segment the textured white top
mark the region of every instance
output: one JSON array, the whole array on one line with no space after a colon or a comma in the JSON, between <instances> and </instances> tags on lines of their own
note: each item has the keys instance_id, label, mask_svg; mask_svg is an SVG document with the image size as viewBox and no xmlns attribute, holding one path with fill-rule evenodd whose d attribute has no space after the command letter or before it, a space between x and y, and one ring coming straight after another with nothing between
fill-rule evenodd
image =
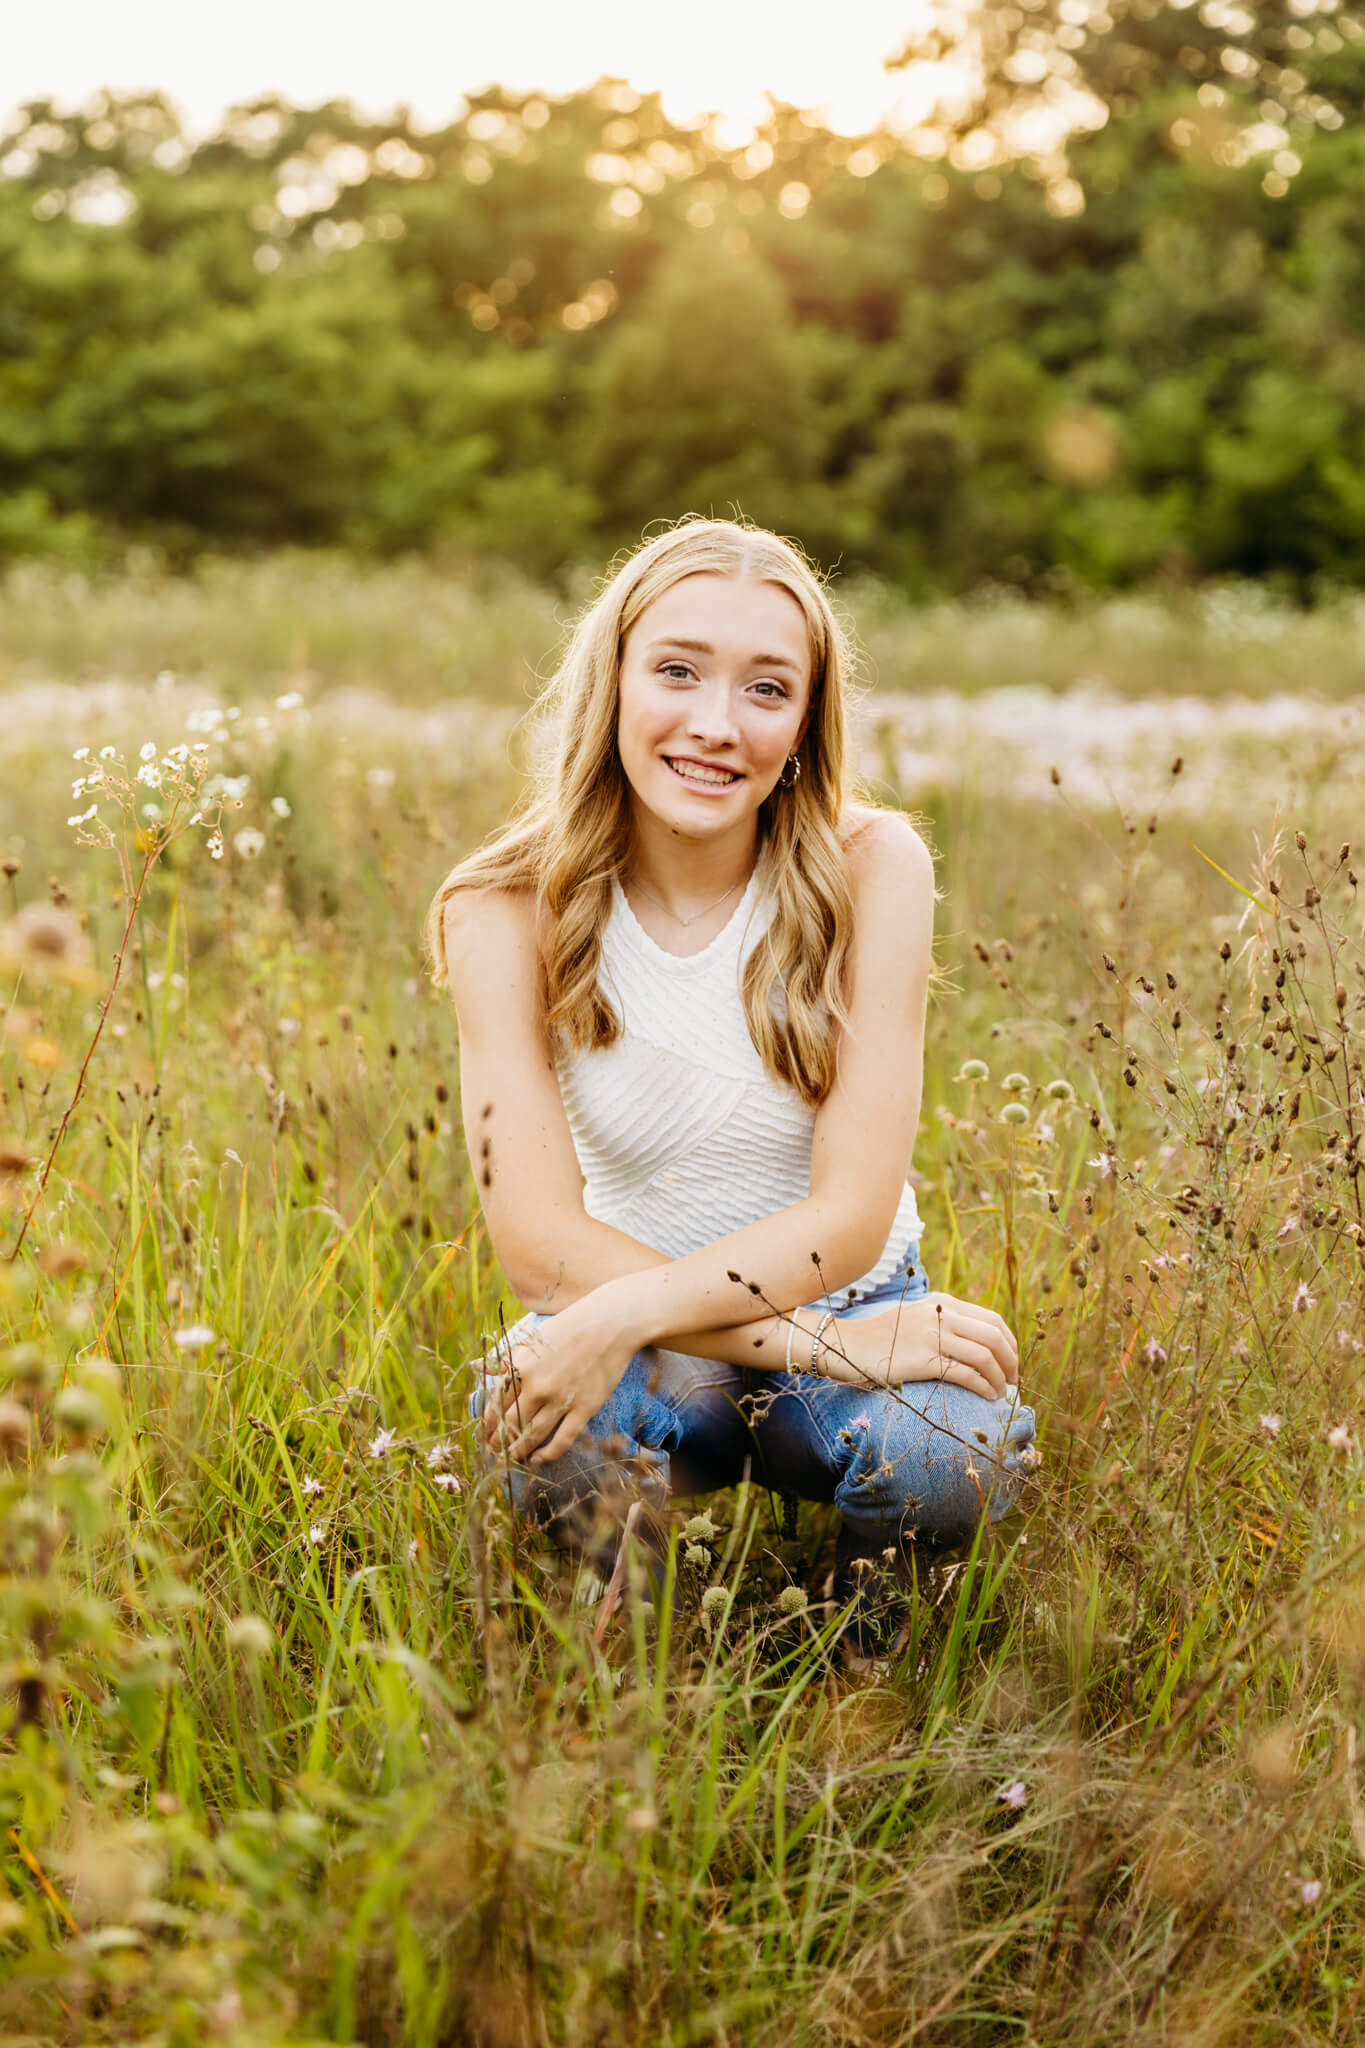
<instances>
[{"instance_id":1,"label":"textured white top","mask_svg":"<svg viewBox=\"0 0 1365 2048\"><path fill-rule=\"evenodd\" d=\"M617 880L601 947L599 983L624 1027L613 1045L560 1057L557 1075L582 1173L586 1212L675 1259L809 1196L814 1112L791 1087L771 1080L750 1037L741 995L742 970L750 950L766 930L770 909L759 900L756 874L722 932L698 954L679 958L665 951L641 928ZM914 1194L907 1183L881 1259L856 1285L859 1292L891 1277L921 1231ZM812 1299L822 1291L813 1273Z\"/></svg>"}]
</instances>

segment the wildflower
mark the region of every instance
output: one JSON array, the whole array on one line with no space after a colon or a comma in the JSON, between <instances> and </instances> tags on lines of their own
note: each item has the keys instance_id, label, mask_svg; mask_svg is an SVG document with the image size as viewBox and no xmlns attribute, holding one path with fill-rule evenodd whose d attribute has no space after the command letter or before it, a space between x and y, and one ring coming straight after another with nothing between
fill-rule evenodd
<instances>
[{"instance_id":1,"label":"wildflower","mask_svg":"<svg viewBox=\"0 0 1365 2048\"><path fill-rule=\"evenodd\" d=\"M216 1333L208 1325L197 1324L174 1331L172 1337L173 1342L178 1349L197 1351L214 1342Z\"/></svg>"},{"instance_id":2,"label":"wildflower","mask_svg":"<svg viewBox=\"0 0 1365 2048\"><path fill-rule=\"evenodd\" d=\"M25 1446L29 1439L31 1424L28 1409L12 1399L0 1399L0 1453Z\"/></svg>"},{"instance_id":3,"label":"wildflower","mask_svg":"<svg viewBox=\"0 0 1365 2048\"><path fill-rule=\"evenodd\" d=\"M1056 1134L1055 1127L1051 1122L1041 1119L1035 1127L1035 1134L1039 1142L1043 1144L1049 1144L1053 1142Z\"/></svg>"},{"instance_id":4,"label":"wildflower","mask_svg":"<svg viewBox=\"0 0 1365 2048\"><path fill-rule=\"evenodd\" d=\"M854 1431L861 1430L870 1430L871 1425L869 1417L866 1412L861 1412L849 1420L849 1429Z\"/></svg>"},{"instance_id":5,"label":"wildflower","mask_svg":"<svg viewBox=\"0 0 1365 2048\"><path fill-rule=\"evenodd\" d=\"M111 745L106 745L99 750L99 756L100 760L109 760L115 758L117 749Z\"/></svg>"},{"instance_id":6,"label":"wildflower","mask_svg":"<svg viewBox=\"0 0 1365 2048\"><path fill-rule=\"evenodd\" d=\"M414 1536L410 1541L408 1547L408 1559L410 1563L416 1560L418 1546L417 1540Z\"/></svg>"},{"instance_id":7,"label":"wildflower","mask_svg":"<svg viewBox=\"0 0 1365 2048\"><path fill-rule=\"evenodd\" d=\"M443 1490L450 1492L457 1492L461 1490L459 1480L455 1474L450 1472L438 1472L433 1475L434 1484Z\"/></svg>"},{"instance_id":8,"label":"wildflower","mask_svg":"<svg viewBox=\"0 0 1365 2048\"><path fill-rule=\"evenodd\" d=\"M1306 1879L1299 1882L1299 1897L1303 1906L1310 1908L1316 1904L1321 1896L1322 1888L1321 1880L1313 1879Z\"/></svg>"},{"instance_id":9,"label":"wildflower","mask_svg":"<svg viewBox=\"0 0 1365 2048\"><path fill-rule=\"evenodd\" d=\"M1153 1336L1145 1347L1144 1354L1151 1365L1164 1365L1168 1360L1168 1353Z\"/></svg>"},{"instance_id":10,"label":"wildflower","mask_svg":"<svg viewBox=\"0 0 1365 2048\"><path fill-rule=\"evenodd\" d=\"M1049 1098L1060 1101L1072 1099L1074 1092L1070 1083L1062 1078L1056 1078L1046 1084L1045 1092Z\"/></svg>"},{"instance_id":11,"label":"wildflower","mask_svg":"<svg viewBox=\"0 0 1365 2048\"><path fill-rule=\"evenodd\" d=\"M1023 1103L1018 1101L1012 1101L1005 1104L1000 1111L1000 1121L1010 1125L1025 1125L1029 1119L1029 1111Z\"/></svg>"},{"instance_id":12,"label":"wildflower","mask_svg":"<svg viewBox=\"0 0 1365 2048\"><path fill-rule=\"evenodd\" d=\"M703 1511L689 1519L684 1528L683 1535L691 1542L712 1542L718 1532L709 1514Z\"/></svg>"},{"instance_id":13,"label":"wildflower","mask_svg":"<svg viewBox=\"0 0 1365 2048\"><path fill-rule=\"evenodd\" d=\"M996 1795L998 1802L1011 1810L1021 1810L1026 1803L1028 1794L1024 1781L1016 1780L999 1790Z\"/></svg>"},{"instance_id":14,"label":"wildflower","mask_svg":"<svg viewBox=\"0 0 1365 2048\"><path fill-rule=\"evenodd\" d=\"M162 769L154 763L148 763L138 769L136 779L139 784L152 788L160 788L163 779Z\"/></svg>"},{"instance_id":15,"label":"wildflower","mask_svg":"<svg viewBox=\"0 0 1365 2048\"><path fill-rule=\"evenodd\" d=\"M224 851L224 844L221 832L215 828L209 835L206 844L210 856L215 860L221 859Z\"/></svg>"},{"instance_id":16,"label":"wildflower","mask_svg":"<svg viewBox=\"0 0 1365 2048\"><path fill-rule=\"evenodd\" d=\"M808 1599L805 1590L801 1587L789 1585L781 1590L777 1599L778 1612L785 1617L795 1616L805 1611L808 1605Z\"/></svg>"},{"instance_id":17,"label":"wildflower","mask_svg":"<svg viewBox=\"0 0 1365 2048\"><path fill-rule=\"evenodd\" d=\"M1344 1424L1338 1424L1327 1432L1326 1441L1331 1448L1343 1452L1348 1452L1352 1447L1353 1440L1350 1433Z\"/></svg>"},{"instance_id":18,"label":"wildflower","mask_svg":"<svg viewBox=\"0 0 1365 2048\"><path fill-rule=\"evenodd\" d=\"M85 761L89 759L90 754L90 750L88 746L82 746L74 751L72 758L77 761Z\"/></svg>"},{"instance_id":19,"label":"wildflower","mask_svg":"<svg viewBox=\"0 0 1365 2048\"><path fill-rule=\"evenodd\" d=\"M266 843L264 834L256 828L244 827L235 834L232 842L234 850L241 859L254 859L263 849Z\"/></svg>"},{"instance_id":20,"label":"wildflower","mask_svg":"<svg viewBox=\"0 0 1365 2048\"><path fill-rule=\"evenodd\" d=\"M297 691L291 691L277 697L275 701L276 708L285 711L295 710L301 707L304 702L303 696Z\"/></svg>"},{"instance_id":21,"label":"wildflower","mask_svg":"<svg viewBox=\"0 0 1365 2048\"><path fill-rule=\"evenodd\" d=\"M1259 1426L1262 1432L1272 1438L1278 1436L1282 1426L1282 1417L1276 1413L1270 1412L1261 1414L1259 1418Z\"/></svg>"},{"instance_id":22,"label":"wildflower","mask_svg":"<svg viewBox=\"0 0 1365 2048\"><path fill-rule=\"evenodd\" d=\"M1106 1153L1100 1153L1088 1160L1087 1164L1096 1171L1101 1179L1108 1177L1112 1172L1112 1160L1110 1155Z\"/></svg>"},{"instance_id":23,"label":"wildflower","mask_svg":"<svg viewBox=\"0 0 1365 2048\"><path fill-rule=\"evenodd\" d=\"M157 748L154 742L148 741L143 743L139 751L140 759L144 762L148 762L156 758Z\"/></svg>"},{"instance_id":24,"label":"wildflower","mask_svg":"<svg viewBox=\"0 0 1365 2048\"><path fill-rule=\"evenodd\" d=\"M321 1494L323 1490L321 1484L310 1474L304 1477L301 1483L300 1490L303 1496L308 1497Z\"/></svg>"},{"instance_id":25,"label":"wildflower","mask_svg":"<svg viewBox=\"0 0 1365 2048\"><path fill-rule=\"evenodd\" d=\"M701 1608L703 1620L709 1634L717 1625L723 1626L729 1612L732 1596L727 1588L713 1585L702 1595Z\"/></svg>"},{"instance_id":26,"label":"wildflower","mask_svg":"<svg viewBox=\"0 0 1365 2048\"><path fill-rule=\"evenodd\" d=\"M380 1427L369 1445L369 1457L376 1459L381 1459L387 1457L396 1437L396 1430Z\"/></svg>"},{"instance_id":27,"label":"wildflower","mask_svg":"<svg viewBox=\"0 0 1365 2048\"><path fill-rule=\"evenodd\" d=\"M438 1469L449 1464L453 1448L452 1439L444 1438L432 1445L427 1451L426 1461L429 1468Z\"/></svg>"},{"instance_id":28,"label":"wildflower","mask_svg":"<svg viewBox=\"0 0 1365 2048\"><path fill-rule=\"evenodd\" d=\"M292 810L288 800L282 796L277 796L271 799L271 809L275 816L285 819L291 816Z\"/></svg>"},{"instance_id":29,"label":"wildflower","mask_svg":"<svg viewBox=\"0 0 1365 2048\"><path fill-rule=\"evenodd\" d=\"M310 1525L308 1531L308 1542L310 1546L317 1546L324 1542L327 1534L326 1525L320 1521Z\"/></svg>"},{"instance_id":30,"label":"wildflower","mask_svg":"<svg viewBox=\"0 0 1365 2048\"><path fill-rule=\"evenodd\" d=\"M243 1613L229 1622L227 1632L229 1645L252 1658L267 1655L275 1643L274 1632L264 1618L252 1613Z\"/></svg>"},{"instance_id":31,"label":"wildflower","mask_svg":"<svg viewBox=\"0 0 1365 2048\"><path fill-rule=\"evenodd\" d=\"M1021 1072L1015 1071L1006 1075L1002 1083L1005 1090L1014 1093L1026 1092L1030 1086L1028 1077Z\"/></svg>"},{"instance_id":32,"label":"wildflower","mask_svg":"<svg viewBox=\"0 0 1365 2048\"><path fill-rule=\"evenodd\" d=\"M977 1057L964 1061L956 1078L963 1081L984 1081L989 1079L989 1069L986 1063Z\"/></svg>"},{"instance_id":33,"label":"wildflower","mask_svg":"<svg viewBox=\"0 0 1365 2048\"><path fill-rule=\"evenodd\" d=\"M710 1553L702 1544L689 1544L684 1553L684 1562L690 1567L701 1570L708 1569L710 1562Z\"/></svg>"},{"instance_id":34,"label":"wildflower","mask_svg":"<svg viewBox=\"0 0 1365 2048\"><path fill-rule=\"evenodd\" d=\"M1301 1281L1298 1286L1292 1304L1293 1311L1300 1314L1316 1305L1316 1297L1312 1295L1306 1281Z\"/></svg>"}]
</instances>

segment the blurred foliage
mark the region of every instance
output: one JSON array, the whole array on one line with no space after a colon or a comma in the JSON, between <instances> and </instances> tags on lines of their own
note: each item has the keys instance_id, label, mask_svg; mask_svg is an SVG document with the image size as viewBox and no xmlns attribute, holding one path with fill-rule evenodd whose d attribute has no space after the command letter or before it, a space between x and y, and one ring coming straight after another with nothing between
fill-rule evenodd
<instances>
[{"instance_id":1,"label":"blurred foliage","mask_svg":"<svg viewBox=\"0 0 1365 2048\"><path fill-rule=\"evenodd\" d=\"M1365 30L1340 6L1276 0L1255 9L1118 0L1105 11L1071 0L991 8L944 3L936 28L905 50L906 63L966 52L975 76L932 127L845 139L776 104L754 137L669 120L657 99L610 79L558 102L489 88L442 130L266 99L231 111L217 135L193 140L161 96L99 96L77 115L30 103L0 135L0 552L90 563L137 540L179 564L202 553L287 543L395 552L444 545L500 555L552 577L635 538L646 520L733 507L916 593L1002 583L1033 591L1234 574L1268 577L1295 595L1365 577Z\"/></svg>"}]
</instances>

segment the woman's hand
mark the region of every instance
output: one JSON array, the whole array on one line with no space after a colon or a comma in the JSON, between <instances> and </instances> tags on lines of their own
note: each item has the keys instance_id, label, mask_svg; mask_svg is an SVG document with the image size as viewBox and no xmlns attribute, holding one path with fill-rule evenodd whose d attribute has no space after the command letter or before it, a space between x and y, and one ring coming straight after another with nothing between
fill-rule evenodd
<instances>
[{"instance_id":1,"label":"woman's hand","mask_svg":"<svg viewBox=\"0 0 1365 2048\"><path fill-rule=\"evenodd\" d=\"M828 1331L828 1352L821 1368L843 1382L884 1389L912 1382L947 1381L995 1402L1019 1382L1017 1341L1002 1317L992 1310L943 1293L934 1293L867 1317L843 1319Z\"/></svg>"},{"instance_id":2,"label":"woman's hand","mask_svg":"<svg viewBox=\"0 0 1365 2048\"><path fill-rule=\"evenodd\" d=\"M567 1450L619 1383L637 1346L622 1334L617 1322L606 1323L588 1295L519 1341L500 1362L505 1370L490 1384L482 1419L484 1439L491 1451L538 1466L554 1461Z\"/></svg>"}]
</instances>

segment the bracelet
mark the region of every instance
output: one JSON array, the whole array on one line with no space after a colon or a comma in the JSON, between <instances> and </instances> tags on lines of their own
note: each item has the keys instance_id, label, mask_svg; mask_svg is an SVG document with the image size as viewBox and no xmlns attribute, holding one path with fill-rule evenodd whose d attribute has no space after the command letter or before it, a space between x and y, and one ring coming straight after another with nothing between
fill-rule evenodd
<instances>
[{"instance_id":1,"label":"bracelet","mask_svg":"<svg viewBox=\"0 0 1365 2048\"><path fill-rule=\"evenodd\" d=\"M827 1311L822 1317L816 1328L812 1344L811 1360L809 1369L812 1375L818 1375L820 1371L820 1358L824 1333L827 1327L837 1319L836 1311Z\"/></svg>"}]
</instances>

